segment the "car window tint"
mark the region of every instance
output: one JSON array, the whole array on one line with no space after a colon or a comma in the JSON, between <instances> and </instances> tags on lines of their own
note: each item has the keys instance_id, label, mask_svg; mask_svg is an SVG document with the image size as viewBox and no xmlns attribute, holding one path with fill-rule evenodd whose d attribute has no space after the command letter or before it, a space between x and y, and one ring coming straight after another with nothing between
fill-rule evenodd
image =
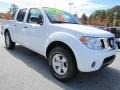
<instances>
[{"instance_id":1,"label":"car window tint","mask_svg":"<svg viewBox=\"0 0 120 90\"><path fill-rule=\"evenodd\" d=\"M30 9L28 16L27 22L30 23L37 23L37 20L36 22L32 22L31 19L32 17L33 19L33 17L37 19L38 18L39 20L39 16L42 15L40 10L36 8L32 9Z\"/></svg>"},{"instance_id":2,"label":"car window tint","mask_svg":"<svg viewBox=\"0 0 120 90\"><path fill-rule=\"evenodd\" d=\"M18 14L17 17L17 21L23 22L27 9L21 9Z\"/></svg>"}]
</instances>

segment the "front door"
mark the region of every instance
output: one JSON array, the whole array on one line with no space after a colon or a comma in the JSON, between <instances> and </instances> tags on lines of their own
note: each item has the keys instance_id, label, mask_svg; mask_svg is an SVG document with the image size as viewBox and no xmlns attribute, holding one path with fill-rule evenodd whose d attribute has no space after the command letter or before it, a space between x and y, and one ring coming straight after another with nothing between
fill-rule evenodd
<instances>
[{"instance_id":1,"label":"front door","mask_svg":"<svg viewBox=\"0 0 120 90\"><path fill-rule=\"evenodd\" d=\"M42 50L42 48L41 48L43 44L41 43L44 41L43 38L45 28L44 25L40 25L40 23L38 23L39 19L39 16L42 15L40 10L36 8L32 8L34 9L30 9L27 20L25 25L25 29L24 29L26 33L26 37L28 42L27 44L27 48L28 47L33 50L39 52L43 51Z\"/></svg>"}]
</instances>

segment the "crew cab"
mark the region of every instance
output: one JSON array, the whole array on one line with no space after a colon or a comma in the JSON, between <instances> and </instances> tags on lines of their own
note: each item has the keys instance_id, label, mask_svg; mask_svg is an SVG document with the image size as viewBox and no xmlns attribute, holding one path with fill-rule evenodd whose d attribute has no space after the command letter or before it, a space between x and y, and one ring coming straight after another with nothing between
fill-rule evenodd
<instances>
[{"instance_id":1,"label":"crew cab","mask_svg":"<svg viewBox=\"0 0 120 90\"><path fill-rule=\"evenodd\" d=\"M115 42L115 38L113 34L112 33L88 26L81 25L78 19L76 18L71 14L65 11L53 8L45 7L43 8L27 8L19 9L16 14L13 20L7 22L4 26L2 30L2 34L5 36L5 44L7 49L11 49L11 50L15 48L15 44L18 43L24 46L25 47L30 49L46 57L47 62L48 60L48 65L50 66L50 70L53 76L59 80L62 81L67 81L72 79L77 73L77 71L86 72L91 72L96 71L102 68L103 67L110 65L114 60L116 56L117 50L118 48Z\"/></svg>"}]
</instances>

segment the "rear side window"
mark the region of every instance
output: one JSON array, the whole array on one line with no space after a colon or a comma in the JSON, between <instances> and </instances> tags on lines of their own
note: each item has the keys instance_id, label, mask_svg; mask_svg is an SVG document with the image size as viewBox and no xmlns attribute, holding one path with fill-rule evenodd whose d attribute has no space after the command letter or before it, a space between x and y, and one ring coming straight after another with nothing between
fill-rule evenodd
<instances>
[{"instance_id":1,"label":"rear side window","mask_svg":"<svg viewBox=\"0 0 120 90\"><path fill-rule=\"evenodd\" d=\"M21 9L18 14L17 17L17 21L23 22L26 12L27 9Z\"/></svg>"}]
</instances>

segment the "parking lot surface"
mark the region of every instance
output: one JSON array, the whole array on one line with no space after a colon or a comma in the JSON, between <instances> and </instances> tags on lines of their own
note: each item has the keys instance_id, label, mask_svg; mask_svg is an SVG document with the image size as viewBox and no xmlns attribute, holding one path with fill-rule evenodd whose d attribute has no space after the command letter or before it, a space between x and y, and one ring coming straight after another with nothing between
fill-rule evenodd
<instances>
[{"instance_id":1,"label":"parking lot surface","mask_svg":"<svg viewBox=\"0 0 120 90\"><path fill-rule=\"evenodd\" d=\"M96 72L87 73L83 73L79 72L77 76L74 80L71 81L66 83L62 83L58 81L53 77L52 76L49 71L49 68L45 59L45 58L38 54L22 46L18 45L17 44L16 48L12 51L6 49L4 44L4 40L3 36L0 35L0 90L61 90L65 89L66 90L120 90L120 50L118 51L116 59L113 64L106 68Z\"/></svg>"}]
</instances>

